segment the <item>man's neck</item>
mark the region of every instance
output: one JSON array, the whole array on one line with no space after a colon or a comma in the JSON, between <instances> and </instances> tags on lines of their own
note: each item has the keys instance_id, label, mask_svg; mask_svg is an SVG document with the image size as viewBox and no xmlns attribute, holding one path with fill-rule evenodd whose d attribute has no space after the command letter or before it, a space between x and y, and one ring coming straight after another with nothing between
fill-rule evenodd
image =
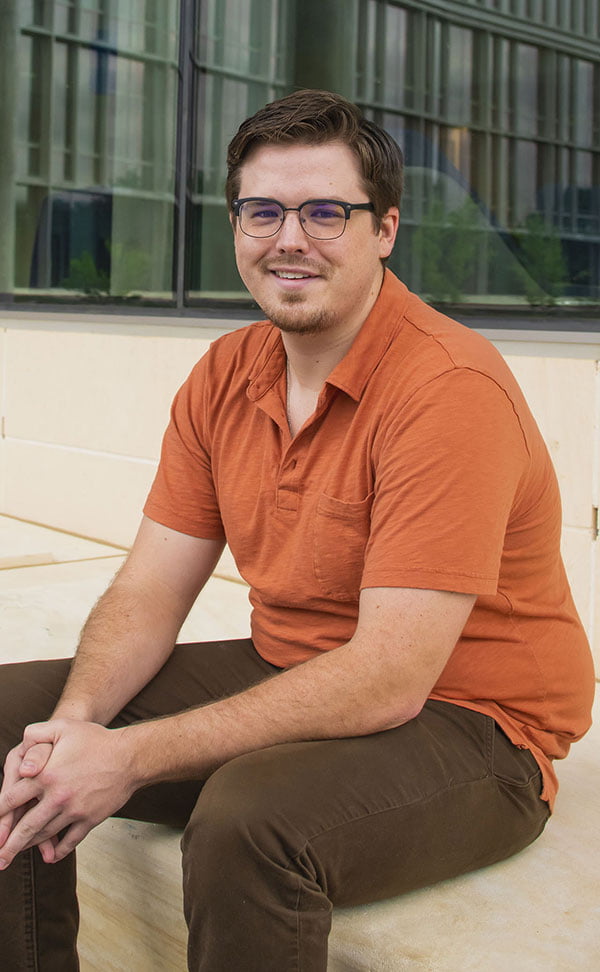
<instances>
[{"instance_id":1,"label":"man's neck","mask_svg":"<svg viewBox=\"0 0 600 972\"><path fill-rule=\"evenodd\" d=\"M318 394L327 378L348 352L360 328L334 337L329 334L302 335L296 334L281 334L288 361L289 372L302 388L313 391Z\"/></svg>"}]
</instances>

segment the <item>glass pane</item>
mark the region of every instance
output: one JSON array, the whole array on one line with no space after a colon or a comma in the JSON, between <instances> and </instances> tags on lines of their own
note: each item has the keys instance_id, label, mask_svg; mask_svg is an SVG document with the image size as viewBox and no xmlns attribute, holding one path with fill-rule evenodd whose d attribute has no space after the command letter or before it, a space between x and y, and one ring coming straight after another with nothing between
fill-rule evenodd
<instances>
[{"instance_id":1,"label":"glass pane","mask_svg":"<svg viewBox=\"0 0 600 972\"><path fill-rule=\"evenodd\" d=\"M495 53L493 71L492 87L493 99L493 108L492 123L498 130L507 130L509 126L509 116L510 66L510 45L508 41L496 38L494 46Z\"/></svg>"},{"instance_id":2,"label":"glass pane","mask_svg":"<svg viewBox=\"0 0 600 972\"><path fill-rule=\"evenodd\" d=\"M54 30L58 33L70 34L75 33L77 29L76 8L76 0L60 0L52 5L54 8Z\"/></svg>"},{"instance_id":3,"label":"glass pane","mask_svg":"<svg viewBox=\"0 0 600 972\"><path fill-rule=\"evenodd\" d=\"M17 292L87 296L95 299L149 297L160 300L172 300L175 198L175 165L178 80L176 60L179 0L137 0L108 6L107 0L51 3L55 35L21 35L20 86L16 115L17 137L16 235L15 250ZM71 35L67 44L62 37L67 31ZM111 20L110 10L119 11ZM103 43L88 44L90 38Z\"/></svg>"},{"instance_id":4,"label":"glass pane","mask_svg":"<svg viewBox=\"0 0 600 972\"><path fill-rule=\"evenodd\" d=\"M399 8L388 6L386 10L384 39L383 92L385 102L403 106L407 95L412 95L412 79L408 70L407 47L407 27L408 15L406 11Z\"/></svg>"},{"instance_id":5,"label":"glass pane","mask_svg":"<svg viewBox=\"0 0 600 972\"><path fill-rule=\"evenodd\" d=\"M537 211L536 201L537 169L537 146L531 141L518 141L513 144L513 156L511 168L512 195L511 218L513 225L518 225L523 223L529 215Z\"/></svg>"},{"instance_id":6,"label":"glass pane","mask_svg":"<svg viewBox=\"0 0 600 972\"><path fill-rule=\"evenodd\" d=\"M445 111L446 117L449 121L459 123L467 123L471 117L473 69L473 36L471 31L451 25L448 29L445 102Z\"/></svg>"},{"instance_id":7,"label":"glass pane","mask_svg":"<svg viewBox=\"0 0 600 972\"><path fill-rule=\"evenodd\" d=\"M17 6L18 12L18 23L20 27L31 26L45 26L48 13L50 10L50 4L49 0L20 0Z\"/></svg>"},{"instance_id":8,"label":"glass pane","mask_svg":"<svg viewBox=\"0 0 600 972\"><path fill-rule=\"evenodd\" d=\"M538 50L530 45L522 44L516 44L514 49L513 70L514 85L513 90L513 128L516 133L530 137L534 136L538 130Z\"/></svg>"},{"instance_id":9,"label":"glass pane","mask_svg":"<svg viewBox=\"0 0 600 972\"><path fill-rule=\"evenodd\" d=\"M574 139L579 145L588 146L593 145L594 123L594 65L588 61L576 60L574 66Z\"/></svg>"}]
</instances>

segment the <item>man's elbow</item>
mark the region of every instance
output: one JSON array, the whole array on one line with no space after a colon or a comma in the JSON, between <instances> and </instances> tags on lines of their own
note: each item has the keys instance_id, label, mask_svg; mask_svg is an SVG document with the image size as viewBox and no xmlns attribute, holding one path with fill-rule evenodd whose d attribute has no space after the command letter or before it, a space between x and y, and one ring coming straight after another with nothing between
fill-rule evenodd
<instances>
[{"instance_id":1,"label":"man's elbow","mask_svg":"<svg viewBox=\"0 0 600 972\"><path fill-rule=\"evenodd\" d=\"M360 734L365 735L390 730L407 723L418 716L427 700L427 696L411 699L404 698L395 700L383 706L377 706L364 713L364 730Z\"/></svg>"}]
</instances>

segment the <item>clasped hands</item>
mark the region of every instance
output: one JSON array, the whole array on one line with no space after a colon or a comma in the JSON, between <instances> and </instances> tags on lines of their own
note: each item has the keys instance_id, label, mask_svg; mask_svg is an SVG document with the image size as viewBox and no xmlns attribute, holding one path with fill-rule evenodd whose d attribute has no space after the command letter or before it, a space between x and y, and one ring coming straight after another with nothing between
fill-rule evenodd
<instances>
[{"instance_id":1,"label":"clasped hands","mask_svg":"<svg viewBox=\"0 0 600 972\"><path fill-rule=\"evenodd\" d=\"M0 794L0 869L5 869L19 852L38 845L45 863L55 863L67 856L96 825L116 812L129 798L136 788L133 782L132 758L122 729L110 730L97 724L70 719L57 719L31 725L25 729L22 742L8 753L4 769L4 781Z\"/></svg>"}]
</instances>

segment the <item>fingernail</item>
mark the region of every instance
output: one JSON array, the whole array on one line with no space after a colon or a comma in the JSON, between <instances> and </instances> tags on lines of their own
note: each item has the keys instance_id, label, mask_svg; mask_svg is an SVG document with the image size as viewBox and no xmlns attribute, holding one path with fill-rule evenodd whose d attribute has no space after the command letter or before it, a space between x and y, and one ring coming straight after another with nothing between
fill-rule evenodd
<instances>
[{"instance_id":1,"label":"fingernail","mask_svg":"<svg viewBox=\"0 0 600 972\"><path fill-rule=\"evenodd\" d=\"M2 870L6 868L7 867L7 863L4 859L0 859L0 870Z\"/></svg>"}]
</instances>

